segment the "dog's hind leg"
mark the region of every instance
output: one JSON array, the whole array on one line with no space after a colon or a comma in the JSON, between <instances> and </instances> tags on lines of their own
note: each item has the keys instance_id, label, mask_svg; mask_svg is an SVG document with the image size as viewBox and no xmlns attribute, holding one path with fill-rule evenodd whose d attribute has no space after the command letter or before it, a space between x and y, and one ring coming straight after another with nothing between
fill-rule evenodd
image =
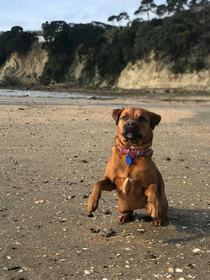
<instances>
[{"instance_id":1,"label":"dog's hind leg","mask_svg":"<svg viewBox=\"0 0 210 280\"><path fill-rule=\"evenodd\" d=\"M107 191L111 191L115 189L116 189L116 185L112 182L111 182L109 178L105 177L102 180L97 182L94 186L93 191L90 196L88 202L88 211L91 213L95 211L98 207L99 199L100 199L102 190Z\"/></svg>"}]
</instances>

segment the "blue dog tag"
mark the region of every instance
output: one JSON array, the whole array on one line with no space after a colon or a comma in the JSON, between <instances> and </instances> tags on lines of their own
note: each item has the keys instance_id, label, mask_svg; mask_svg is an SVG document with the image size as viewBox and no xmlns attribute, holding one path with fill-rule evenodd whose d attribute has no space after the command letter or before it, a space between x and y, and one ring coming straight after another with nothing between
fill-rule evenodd
<instances>
[{"instance_id":1,"label":"blue dog tag","mask_svg":"<svg viewBox=\"0 0 210 280\"><path fill-rule=\"evenodd\" d=\"M130 165L132 163L132 159L128 156L126 158L126 163L128 163Z\"/></svg>"}]
</instances>

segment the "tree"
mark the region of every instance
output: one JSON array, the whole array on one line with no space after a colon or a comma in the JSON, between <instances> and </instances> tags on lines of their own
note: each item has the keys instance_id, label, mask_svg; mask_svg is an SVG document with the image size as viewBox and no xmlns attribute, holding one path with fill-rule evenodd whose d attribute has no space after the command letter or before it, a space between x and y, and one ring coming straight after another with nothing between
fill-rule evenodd
<instances>
[{"instance_id":1,"label":"tree","mask_svg":"<svg viewBox=\"0 0 210 280\"><path fill-rule=\"evenodd\" d=\"M117 16L113 15L114 16L110 16L108 19L108 21L112 21L114 27L114 22L117 18Z\"/></svg>"},{"instance_id":2,"label":"tree","mask_svg":"<svg viewBox=\"0 0 210 280\"><path fill-rule=\"evenodd\" d=\"M156 14L158 17L162 17L164 15L168 12L167 6L163 4L162 4L158 6L157 7Z\"/></svg>"},{"instance_id":3,"label":"tree","mask_svg":"<svg viewBox=\"0 0 210 280\"><path fill-rule=\"evenodd\" d=\"M10 32L15 35L21 32L23 32L23 28L19 26L16 26L12 27Z\"/></svg>"},{"instance_id":4,"label":"tree","mask_svg":"<svg viewBox=\"0 0 210 280\"><path fill-rule=\"evenodd\" d=\"M18 26L13 26L10 31L4 32L0 32L0 65L1 65L6 62L6 61L10 56L12 53L16 52L21 55L26 55L28 51L29 51L34 40L34 36L35 35L30 32L24 32L22 27Z\"/></svg>"},{"instance_id":5,"label":"tree","mask_svg":"<svg viewBox=\"0 0 210 280\"><path fill-rule=\"evenodd\" d=\"M119 20L125 19L123 20L128 20L129 23L130 21L130 15L129 17L128 13L125 12L121 12L118 16Z\"/></svg>"},{"instance_id":6,"label":"tree","mask_svg":"<svg viewBox=\"0 0 210 280\"><path fill-rule=\"evenodd\" d=\"M128 14L129 13L123 12L122 12L117 16L114 15L109 17L108 20L108 21L112 21L113 23L113 27L114 25L114 20L115 20L120 23L118 24L120 25L121 20L125 19L123 20L128 20L130 23L130 18Z\"/></svg>"},{"instance_id":7,"label":"tree","mask_svg":"<svg viewBox=\"0 0 210 280\"><path fill-rule=\"evenodd\" d=\"M42 26L43 36L47 43L48 42L52 42L55 38L56 34L57 34L62 31L68 28L70 28L65 21L52 21L50 24L47 20L46 22L42 24Z\"/></svg>"},{"instance_id":8,"label":"tree","mask_svg":"<svg viewBox=\"0 0 210 280\"><path fill-rule=\"evenodd\" d=\"M182 11L186 9L188 0L167 0L167 10L169 14L176 12Z\"/></svg>"},{"instance_id":9,"label":"tree","mask_svg":"<svg viewBox=\"0 0 210 280\"><path fill-rule=\"evenodd\" d=\"M116 17L118 24L119 22L119 27L120 25L120 23L123 18L123 16L121 12L117 17L117 19Z\"/></svg>"},{"instance_id":10,"label":"tree","mask_svg":"<svg viewBox=\"0 0 210 280\"><path fill-rule=\"evenodd\" d=\"M135 11L134 15L142 14L146 12L147 14L148 20L149 22L150 18L149 12L157 13L156 12L157 5L156 5L153 0L143 0L141 2L141 6L138 8L139 9Z\"/></svg>"}]
</instances>

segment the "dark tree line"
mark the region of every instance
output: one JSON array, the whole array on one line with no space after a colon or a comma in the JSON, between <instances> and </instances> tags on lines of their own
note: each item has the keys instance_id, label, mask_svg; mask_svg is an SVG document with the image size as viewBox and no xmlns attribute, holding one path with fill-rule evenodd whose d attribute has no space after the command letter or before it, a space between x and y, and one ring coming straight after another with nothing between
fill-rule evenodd
<instances>
[{"instance_id":1,"label":"dark tree line","mask_svg":"<svg viewBox=\"0 0 210 280\"><path fill-rule=\"evenodd\" d=\"M45 66L43 74L41 78L41 82L46 84L53 80L57 82L63 82L65 79L65 75L67 71L75 56L76 49L82 62L83 55L87 55L88 59L86 65L86 71L90 73L91 77L93 75L95 59L97 55L104 40L103 33L106 31L101 27L96 27L89 24L78 24L73 27L71 27L63 21L54 21L50 23L47 22L42 25L43 35L46 41L43 45L43 48L47 50L49 55L49 58Z\"/></svg>"},{"instance_id":2,"label":"dark tree line","mask_svg":"<svg viewBox=\"0 0 210 280\"><path fill-rule=\"evenodd\" d=\"M20 54L21 55L26 55L28 51L29 51L34 40L34 34L33 34L29 32L24 32L22 27L18 26L13 26L10 31L2 32L0 34L0 65L1 65L6 62L6 60L10 57L12 53L16 52Z\"/></svg>"},{"instance_id":3,"label":"dark tree line","mask_svg":"<svg viewBox=\"0 0 210 280\"><path fill-rule=\"evenodd\" d=\"M133 13L138 16L144 16L145 20L141 17L136 19L127 27L122 28L113 33L113 38L112 42L108 44L106 48L102 50L98 58L97 65L102 76L107 75L114 75L119 74L124 67L129 61L133 63L140 59L146 58L147 60L153 50L155 60L164 60L172 65L171 68L172 72L177 73L188 71L198 71L205 67L205 58L210 52L210 0L167 0L165 4L157 6L153 0L142 0L140 7ZM107 20L111 21L115 20L119 21L123 15L125 20L127 16L126 13L122 13L117 16L112 16ZM152 14L153 18L151 19Z\"/></svg>"},{"instance_id":4,"label":"dark tree line","mask_svg":"<svg viewBox=\"0 0 210 280\"><path fill-rule=\"evenodd\" d=\"M112 32L106 32L103 28L91 26L90 24L84 25L83 24L70 27L64 22L52 22L43 24L43 29L46 42L43 47L49 51L49 59L46 65L44 73L42 77L42 82L47 83L51 80L60 81L65 81L65 76L74 57L77 50L82 62L84 54L86 63L83 71L84 77L94 77L97 71L103 78L107 78L112 80L119 75L128 62L134 63L140 59L147 59L153 50L155 60L164 60L171 64L171 68L172 72L177 73L188 71L198 71L205 67L205 58L210 52L210 5L208 0L178 0L167 0L166 4L158 6L151 0L142 0L140 7L135 12L136 16L141 16L145 15L146 20L140 17L131 22L129 16L125 11L116 16L111 16L107 20L120 25L121 20L127 20L129 24L125 27L119 27L112 30Z\"/></svg>"}]
</instances>

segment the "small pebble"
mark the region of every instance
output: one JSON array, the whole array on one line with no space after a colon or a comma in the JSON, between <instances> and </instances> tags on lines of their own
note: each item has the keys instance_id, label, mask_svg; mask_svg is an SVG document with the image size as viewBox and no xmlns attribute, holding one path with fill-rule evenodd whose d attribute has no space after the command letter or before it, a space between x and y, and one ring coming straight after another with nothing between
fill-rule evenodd
<instances>
[{"instance_id":1,"label":"small pebble","mask_svg":"<svg viewBox=\"0 0 210 280\"><path fill-rule=\"evenodd\" d=\"M193 253L200 253L202 251L198 248L194 248L196 249L193 249Z\"/></svg>"},{"instance_id":2,"label":"small pebble","mask_svg":"<svg viewBox=\"0 0 210 280\"><path fill-rule=\"evenodd\" d=\"M44 200L39 200L34 202L36 203L34 204L43 204L44 202Z\"/></svg>"},{"instance_id":3,"label":"small pebble","mask_svg":"<svg viewBox=\"0 0 210 280\"><path fill-rule=\"evenodd\" d=\"M174 270L176 271L175 272L179 273L183 272L183 269L178 268Z\"/></svg>"},{"instance_id":4,"label":"small pebble","mask_svg":"<svg viewBox=\"0 0 210 280\"><path fill-rule=\"evenodd\" d=\"M89 230L93 233L99 233L100 231L100 229L96 229L92 228Z\"/></svg>"},{"instance_id":5,"label":"small pebble","mask_svg":"<svg viewBox=\"0 0 210 280\"><path fill-rule=\"evenodd\" d=\"M105 234L105 237L109 238L108 237L116 236L116 232L111 229Z\"/></svg>"},{"instance_id":6,"label":"small pebble","mask_svg":"<svg viewBox=\"0 0 210 280\"><path fill-rule=\"evenodd\" d=\"M7 271L9 269L7 267L3 267L3 270Z\"/></svg>"},{"instance_id":7,"label":"small pebble","mask_svg":"<svg viewBox=\"0 0 210 280\"><path fill-rule=\"evenodd\" d=\"M90 271L91 273L95 273L94 267L91 267Z\"/></svg>"},{"instance_id":8,"label":"small pebble","mask_svg":"<svg viewBox=\"0 0 210 280\"><path fill-rule=\"evenodd\" d=\"M194 268L195 265L193 264L187 264L186 267L189 268Z\"/></svg>"},{"instance_id":9,"label":"small pebble","mask_svg":"<svg viewBox=\"0 0 210 280\"><path fill-rule=\"evenodd\" d=\"M145 233L146 231L146 229L138 229L136 230L140 233Z\"/></svg>"},{"instance_id":10,"label":"small pebble","mask_svg":"<svg viewBox=\"0 0 210 280\"><path fill-rule=\"evenodd\" d=\"M91 274L90 271L86 270L83 272L87 275Z\"/></svg>"},{"instance_id":11,"label":"small pebble","mask_svg":"<svg viewBox=\"0 0 210 280\"><path fill-rule=\"evenodd\" d=\"M80 160L80 162L85 163L89 163L85 160Z\"/></svg>"},{"instance_id":12,"label":"small pebble","mask_svg":"<svg viewBox=\"0 0 210 280\"><path fill-rule=\"evenodd\" d=\"M103 209L102 212L103 214L108 215L112 213L108 210L106 209Z\"/></svg>"},{"instance_id":13,"label":"small pebble","mask_svg":"<svg viewBox=\"0 0 210 280\"><path fill-rule=\"evenodd\" d=\"M130 248L125 248L126 251L132 251L134 249Z\"/></svg>"},{"instance_id":14,"label":"small pebble","mask_svg":"<svg viewBox=\"0 0 210 280\"><path fill-rule=\"evenodd\" d=\"M162 274L161 274L158 273L153 276L156 278L162 278Z\"/></svg>"},{"instance_id":15,"label":"small pebble","mask_svg":"<svg viewBox=\"0 0 210 280\"><path fill-rule=\"evenodd\" d=\"M170 273L174 273L174 268L168 268L168 272Z\"/></svg>"}]
</instances>

